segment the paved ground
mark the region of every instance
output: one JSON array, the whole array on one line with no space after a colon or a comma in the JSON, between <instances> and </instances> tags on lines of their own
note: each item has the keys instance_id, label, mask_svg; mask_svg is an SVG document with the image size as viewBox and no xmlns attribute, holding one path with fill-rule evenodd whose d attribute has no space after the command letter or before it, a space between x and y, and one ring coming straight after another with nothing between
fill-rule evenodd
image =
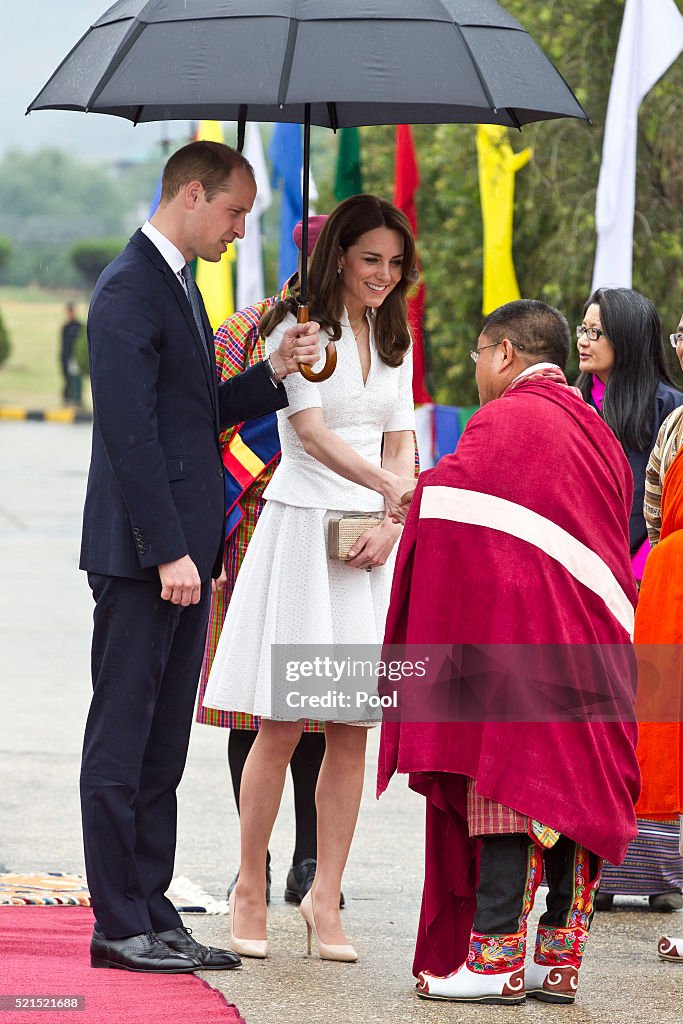
<instances>
[{"instance_id":1,"label":"paved ground","mask_svg":"<svg viewBox=\"0 0 683 1024\"><path fill-rule=\"evenodd\" d=\"M246 961L242 971L203 975L240 1007L249 1024L333 1024L481 1022L502 1018L516 1022L598 1024L682 1024L683 965L665 965L654 956L655 936L672 928L683 933L683 913L670 918L628 905L596 919L577 1004L572 1009L533 1003L513 1009L467 1008L416 1000L410 968L420 895L422 862L422 804L399 779L379 803L373 799L377 730L369 743L366 795L344 887L347 899L344 924L361 957L356 965L336 965L305 957L305 923L282 898L291 852L291 793L288 789L273 839L274 899L269 919L272 955L267 962ZM80 743L89 694L88 653L91 601L84 576L77 571L79 523L89 449L89 426L0 421L0 776L4 780L0 840L0 864L13 871L83 871L76 784ZM219 898L236 866L238 843L237 820L228 786L224 733L198 725L194 730L187 772L181 787L177 871ZM187 919L200 939L220 945L227 942L227 918L195 914Z\"/></svg>"}]
</instances>

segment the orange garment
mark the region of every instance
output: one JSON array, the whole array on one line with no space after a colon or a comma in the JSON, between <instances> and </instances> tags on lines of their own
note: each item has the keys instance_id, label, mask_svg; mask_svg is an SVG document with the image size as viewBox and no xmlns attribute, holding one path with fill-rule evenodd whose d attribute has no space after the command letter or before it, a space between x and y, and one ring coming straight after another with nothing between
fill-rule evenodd
<instances>
[{"instance_id":1,"label":"orange garment","mask_svg":"<svg viewBox=\"0 0 683 1024\"><path fill-rule=\"evenodd\" d=\"M683 469L682 450L676 457L665 475L662 493L662 525L660 541L649 554L645 567L635 619L635 641L639 666L638 718L641 723L637 753L642 775L642 790L635 810L639 818L672 819L683 812L683 644Z\"/></svg>"}]
</instances>

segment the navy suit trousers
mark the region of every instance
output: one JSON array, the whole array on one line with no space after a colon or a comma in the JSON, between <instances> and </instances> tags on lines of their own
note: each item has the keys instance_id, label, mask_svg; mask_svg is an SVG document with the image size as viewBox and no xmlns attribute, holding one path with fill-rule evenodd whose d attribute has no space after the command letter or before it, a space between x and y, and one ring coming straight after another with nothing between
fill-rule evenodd
<instances>
[{"instance_id":1,"label":"navy suit trousers","mask_svg":"<svg viewBox=\"0 0 683 1024\"><path fill-rule=\"evenodd\" d=\"M98 930L108 938L120 938L149 930L162 931L180 926L180 916L165 895L173 875L177 820L176 791L183 774L206 635L211 583L203 582L200 603L185 608L160 599L160 582L90 574L88 578L95 602L92 659L93 697L86 726L81 773L81 800L86 868Z\"/></svg>"}]
</instances>

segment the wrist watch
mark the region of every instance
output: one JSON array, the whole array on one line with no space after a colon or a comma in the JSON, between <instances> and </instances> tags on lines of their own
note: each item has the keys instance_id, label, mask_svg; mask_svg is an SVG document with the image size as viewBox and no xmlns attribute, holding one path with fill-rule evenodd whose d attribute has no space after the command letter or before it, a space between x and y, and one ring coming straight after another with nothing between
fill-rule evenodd
<instances>
[{"instance_id":1,"label":"wrist watch","mask_svg":"<svg viewBox=\"0 0 683 1024\"><path fill-rule=\"evenodd\" d=\"M285 379L277 373L272 363L270 357L265 357L264 362L272 384L277 388L282 382Z\"/></svg>"}]
</instances>

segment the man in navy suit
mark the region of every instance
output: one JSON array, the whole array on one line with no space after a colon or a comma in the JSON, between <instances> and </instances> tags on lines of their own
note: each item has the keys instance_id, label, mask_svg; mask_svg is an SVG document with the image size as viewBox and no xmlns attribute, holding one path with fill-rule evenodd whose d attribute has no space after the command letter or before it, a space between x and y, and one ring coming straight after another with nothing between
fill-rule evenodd
<instances>
[{"instance_id":1,"label":"man in navy suit","mask_svg":"<svg viewBox=\"0 0 683 1024\"><path fill-rule=\"evenodd\" d=\"M98 279L87 322L94 413L92 455L86 495L80 566L86 570L95 602L92 653L93 696L85 732L81 778L81 798L86 867L96 920L91 945L92 966L171 973L235 967L241 962L233 952L203 946L194 940L165 894L172 880L176 834L176 789L183 773L205 636L212 581L221 573L226 496L218 434L230 425L282 408L288 404L282 379L301 363L313 364L320 355L316 323L292 327L272 357L218 387L211 328L188 264L196 258L217 262L236 237L241 237L257 191L252 169L239 153L217 143L195 142L174 153L165 167L159 209Z\"/></svg>"}]
</instances>

